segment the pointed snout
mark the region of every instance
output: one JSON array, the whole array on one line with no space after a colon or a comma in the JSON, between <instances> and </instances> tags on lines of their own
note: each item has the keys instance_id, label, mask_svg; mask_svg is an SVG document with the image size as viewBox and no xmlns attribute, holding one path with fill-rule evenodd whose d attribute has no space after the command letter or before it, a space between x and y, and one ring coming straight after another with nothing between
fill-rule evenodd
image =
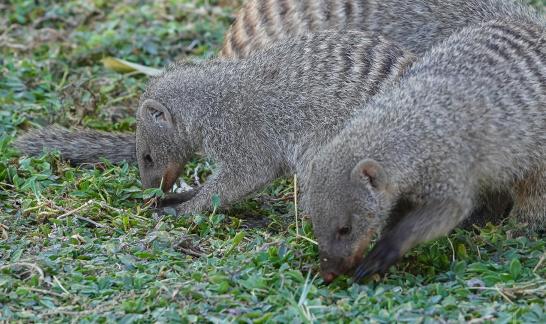
<instances>
[{"instance_id":1,"label":"pointed snout","mask_svg":"<svg viewBox=\"0 0 546 324\"><path fill-rule=\"evenodd\" d=\"M321 272L321 277L322 277L325 284L329 284L337 278L338 274L331 272L325 272L327 273Z\"/></svg>"},{"instance_id":2,"label":"pointed snout","mask_svg":"<svg viewBox=\"0 0 546 324\"><path fill-rule=\"evenodd\" d=\"M361 261L363 257L361 253L345 257L325 256L327 255L322 254L320 258L320 274L326 284L328 284L335 280L337 277L343 274L350 274Z\"/></svg>"},{"instance_id":3,"label":"pointed snout","mask_svg":"<svg viewBox=\"0 0 546 324\"><path fill-rule=\"evenodd\" d=\"M340 258L332 257L322 254L321 253L320 260L320 274L324 282L328 284L335 280L339 275L343 273L343 260Z\"/></svg>"},{"instance_id":4,"label":"pointed snout","mask_svg":"<svg viewBox=\"0 0 546 324\"><path fill-rule=\"evenodd\" d=\"M182 167L174 164L169 164L165 170L161 171L151 170L147 170L141 169L141 179L142 185L144 189L153 188L157 188L161 186L162 192L166 193L170 192L173 186L180 175L182 171Z\"/></svg>"},{"instance_id":5,"label":"pointed snout","mask_svg":"<svg viewBox=\"0 0 546 324\"><path fill-rule=\"evenodd\" d=\"M176 164L169 164L166 169L163 175L162 180L162 184L161 188L163 192L169 192L172 188L182 171L182 167Z\"/></svg>"}]
</instances>

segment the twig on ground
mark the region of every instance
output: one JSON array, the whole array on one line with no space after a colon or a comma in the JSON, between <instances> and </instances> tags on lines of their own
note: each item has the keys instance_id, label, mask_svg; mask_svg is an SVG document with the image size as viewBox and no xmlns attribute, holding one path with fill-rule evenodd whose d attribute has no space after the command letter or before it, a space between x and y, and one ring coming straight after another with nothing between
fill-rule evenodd
<instances>
[{"instance_id":1,"label":"twig on ground","mask_svg":"<svg viewBox=\"0 0 546 324\"><path fill-rule=\"evenodd\" d=\"M319 243L299 233L299 227L298 202L297 198L298 194L298 189L297 176L298 175L294 174L294 185L293 183L294 189L293 197L294 203L294 211L296 223L296 238L301 238L310 242L316 245ZM302 231L303 233L303 228Z\"/></svg>"},{"instance_id":2,"label":"twig on ground","mask_svg":"<svg viewBox=\"0 0 546 324\"><path fill-rule=\"evenodd\" d=\"M199 187L201 185L199 177L199 173L198 173L200 169L200 165L197 165L195 169L194 170L192 177L194 181L194 184Z\"/></svg>"},{"instance_id":3,"label":"twig on ground","mask_svg":"<svg viewBox=\"0 0 546 324\"><path fill-rule=\"evenodd\" d=\"M15 186L4 182L0 182L0 186L5 186L13 189L17 188Z\"/></svg>"},{"instance_id":4,"label":"twig on ground","mask_svg":"<svg viewBox=\"0 0 546 324\"><path fill-rule=\"evenodd\" d=\"M456 260L455 254L455 250L452 242L448 236L447 239L451 248L452 254L452 262L454 263Z\"/></svg>"},{"instance_id":5,"label":"twig on ground","mask_svg":"<svg viewBox=\"0 0 546 324\"><path fill-rule=\"evenodd\" d=\"M89 223L93 225L98 228L103 228L112 229L112 228L106 225L101 224L90 219L82 216L76 215L73 216L78 219Z\"/></svg>"},{"instance_id":6,"label":"twig on ground","mask_svg":"<svg viewBox=\"0 0 546 324\"><path fill-rule=\"evenodd\" d=\"M505 294L503 292L501 289L501 288L498 284L494 286L496 287L495 288L500 295L511 304L514 304L512 300Z\"/></svg>"},{"instance_id":7,"label":"twig on ground","mask_svg":"<svg viewBox=\"0 0 546 324\"><path fill-rule=\"evenodd\" d=\"M61 215L56 218L58 219L62 219L67 217L85 208L94 202L91 200L90 200L80 206Z\"/></svg>"},{"instance_id":8,"label":"twig on ground","mask_svg":"<svg viewBox=\"0 0 546 324\"><path fill-rule=\"evenodd\" d=\"M40 317L56 315L66 315L75 317L87 315L92 314L100 314L104 312L109 311L115 308L117 304L115 305L107 305L94 307L91 309L79 311L75 311L71 310L79 306L72 306L60 307L46 311L46 312L39 314Z\"/></svg>"},{"instance_id":9,"label":"twig on ground","mask_svg":"<svg viewBox=\"0 0 546 324\"><path fill-rule=\"evenodd\" d=\"M124 211L124 210L111 206L106 203L102 201L98 202L94 202L97 204L102 208L111 210L119 213L123 213Z\"/></svg>"},{"instance_id":10,"label":"twig on ground","mask_svg":"<svg viewBox=\"0 0 546 324\"><path fill-rule=\"evenodd\" d=\"M1 239L6 240L9 238L8 233L9 227L1 223L0 222L0 227Z\"/></svg>"},{"instance_id":11,"label":"twig on ground","mask_svg":"<svg viewBox=\"0 0 546 324\"><path fill-rule=\"evenodd\" d=\"M538 276L538 279L522 283L518 286L508 287L497 284L493 287L469 287L469 289L474 290L485 290L496 291L506 300L513 304L512 300L522 295L531 295L546 296L546 281Z\"/></svg>"},{"instance_id":12,"label":"twig on ground","mask_svg":"<svg viewBox=\"0 0 546 324\"><path fill-rule=\"evenodd\" d=\"M486 315L488 316L477 318L475 318L467 322L468 324L483 323L487 321L491 321L493 318L493 316L491 315Z\"/></svg>"},{"instance_id":13,"label":"twig on ground","mask_svg":"<svg viewBox=\"0 0 546 324\"><path fill-rule=\"evenodd\" d=\"M196 257L205 257L206 255L180 246L179 246L175 248L185 254Z\"/></svg>"},{"instance_id":14,"label":"twig on ground","mask_svg":"<svg viewBox=\"0 0 546 324\"><path fill-rule=\"evenodd\" d=\"M289 194L276 198L268 198L267 201L276 202L282 201L283 202L287 202L294 199L293 194Z\"/></svg>"},{"instance_id":15,"label":"twig on ground","mask_svg":"<svg viewBox=\"0 0 546 324\"><path fill-rule=\"evenodd\" d=\"M8 264L1 266L0 265L0 270L18 266L26 267L32 269L34 269L39 275L39 280L40 282L43 281L44 277L44 273L42 269L35 264L27 262L17 262L9 264Z\"/></svg>"},{"instance_id":16,"label":"twig on ground","mask_svg":"<svg viewBox=\"0 0 546 324\"><path fill-rule=\"evenodd\" d=\"M61 289L65 293L69 295L71 294L66 289L61 283L56 276L53 276L53 278L55 282Z\"/></svg>"},{"instance_id":17,"label":"twig on ground","mask_svg":"<svg viewBox=\"0 0 546 324\"><path fill-rule=\"evenodd\" d=\"M546 251L540 258L537 264L533 269L533 273L536 273L539 268L540 268L546 257Z\"/></svg>"},{"instance_id":18,"label":"twig on ground","mask_svg":"<svg viewBox=\"0 0 546 324\"><path fill-rule=\"evenodd\" d=\"M66 296L62 294L60 294L55 292L42 289L35 288L29 287L24 288L28 290L44 294L50 295L61 298L65 298Z\"/></svg>"},{"instance_id":19,"label":"twig on ground","mask_svg":"<svg viewBox=\"0 0 546 324\"><path fill-rule=\"evenodd\" d=\"M478 259L481 260L482 258L481 257L481 253L479 248L480 247L476 245L477 255L478 253Z\"/></svg>"},{"instance_id":20,"label":"twig on ground","mask_svg":"<svg viewBox=\"0 0 546 324\"><path fill-rule=\"evenodd\" d=\"M75 213L94 203L100 206L100 207L113 210L120 213L120 210L116 208L109 206L103 202L97 202L92 200L91 199L77 208L68 211L64 208L55 204L54 202L50 201L48 202L56 209L64 212L65 213L57 217L57 219L63 219L69 216L73 215L77 219L88 223L98 228L104 228L108 229L113 230L111 227L97 222L89 218L78 215L75 215Z\"/></svg>"}]
</instances>

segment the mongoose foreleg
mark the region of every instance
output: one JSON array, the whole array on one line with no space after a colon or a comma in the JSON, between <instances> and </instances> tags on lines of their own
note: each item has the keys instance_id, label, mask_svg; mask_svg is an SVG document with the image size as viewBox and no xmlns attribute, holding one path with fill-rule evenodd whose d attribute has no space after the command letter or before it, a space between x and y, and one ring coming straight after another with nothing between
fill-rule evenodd
<instances>
[{"instance_id":1,"label":"mongoose foreleg","mask_svg":"<svg viewBox=\"0 0 546 324\"><path fill-rule=\"evenodd\" d=\"M182 214L195 213L210 209L213 197L217 195L221 198L221 207L226 207L265 186L270 182L275 179L278 175L271 166L258 167L256 162L245 161L248 163L247 167L238 163L234 166L233 159L228 168L227 164L219 164L214 172L207 180L191 200L182 203L177 206L177 211Z\"/></svg>"},{"instance_id":2,"label":"mongoose foreleg","mask_svg":"<svg viewBox=\"0 0 546 324\"><path fill-rule=\"evenodd\" d=\"M408 251L420 243L435 239L448 233L460 223L462 219L466 218L470 213L472 209L469 201L461 200L449 199L447 200L436 200L414 210L409 213L388 232L384 234L357 268L354 274L354 280L358 282L376 273L386 272L390 266L394 264Z\"/></svg>"}]
</instances>

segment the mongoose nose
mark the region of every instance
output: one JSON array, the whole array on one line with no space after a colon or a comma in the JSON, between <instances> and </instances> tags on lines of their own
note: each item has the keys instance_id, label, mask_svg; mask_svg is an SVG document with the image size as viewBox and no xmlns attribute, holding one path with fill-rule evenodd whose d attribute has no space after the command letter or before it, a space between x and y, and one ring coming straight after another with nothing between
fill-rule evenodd
<instances>
[{"instance_id":1,"label":"mongoose nose","mask_svg":"<svg viewBox=\"0 0 546 324\"><path fill-rule=\"evenodd\" d=\"M323 273L322 275L323 281L327 284L331 283L337 276L337 275L331 272L327 272L329 273Z\"/></svg>"}]
</instances>

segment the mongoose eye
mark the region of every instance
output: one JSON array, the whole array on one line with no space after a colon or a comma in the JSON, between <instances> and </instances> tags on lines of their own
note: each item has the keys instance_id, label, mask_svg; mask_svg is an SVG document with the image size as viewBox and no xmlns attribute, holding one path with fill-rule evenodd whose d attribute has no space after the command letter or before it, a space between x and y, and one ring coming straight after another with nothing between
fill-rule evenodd
<instances>
[{"instance_id":1,"label":"mongoose eye","mask_svg":"<svg viewBox=\"0 0 546 324\"><path fill-rule=\"evenodd\" d=\"M144 162L145 160L146 165L151 166L153 164L153 160L150 154L146 154L144 157Z\"/></svg>"},{"instance_id":2,"label":"mongoose eye","mask_svg":"<svg viewBox=\"0 0 546 324\"><path fill-rule=\"evenodd\" d=\"M338 234L342 236L344 235L348 235L351 231L351 227L349 226L344 226L338 229Z\"/></svg>"}]
</instances>

